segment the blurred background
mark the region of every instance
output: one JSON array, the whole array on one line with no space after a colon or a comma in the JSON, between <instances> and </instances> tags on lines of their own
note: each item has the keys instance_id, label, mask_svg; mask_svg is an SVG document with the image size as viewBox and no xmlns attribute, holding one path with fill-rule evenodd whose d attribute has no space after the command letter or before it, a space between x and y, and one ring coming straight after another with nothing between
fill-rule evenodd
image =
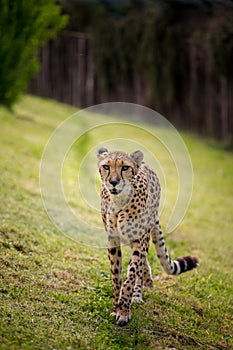
<instances>
[{"instance_id":1,"label":"blurred background","mask_svg":"<svg viewBox=\"0 0 233 350\"><path fill-rule=\"evenodd\" d=\"M1 13L1 31L6 43L11 46L12 40L19 45L13 51L12 60L2 65L0 73L3 77L10 68L12 78L7 77L8 83L12 88L11 80L18 81L16 93L9 99L9 92L0 93L0 101L9 105L13 103L15 96L24 89L33 94L54 99L81 108L109 101L123 101L135 103L150 107L164 115L178 128L209 136L221 141L232 147L233 123L232 118L233 102L233 1L229 0L124 0L78 0L38 1L32 0L26 3L17 0ZM23 59L15 68L21 71L21 76L12 71L17 56ZM0 59L5 60L6 52L2 46ZM32 68L28 63L34 56ZM4 90L3 78L0 88ZM22 47L29 53L21 52ZM11 1L3 0L3 5ZM6 21L7 15L11 20Z\"/></svg>"}]
</instances>

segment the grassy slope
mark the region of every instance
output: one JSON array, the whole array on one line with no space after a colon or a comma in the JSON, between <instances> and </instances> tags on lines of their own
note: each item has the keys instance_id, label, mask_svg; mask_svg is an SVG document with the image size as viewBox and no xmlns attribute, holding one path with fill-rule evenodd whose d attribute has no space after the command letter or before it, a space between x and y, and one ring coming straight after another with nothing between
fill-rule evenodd
<instances>
[{"instance_id":1,"label":"grassy slope","mask_svg":"<svg viewBox=\"0 0 233 350\"><path fill-rule=\"evenodd\" d=\"M154 249L150 249L149 256L154 276L158 274L160 278L155 278L155 291L145 293L145 303L133 308L133 319L125 328L116 327L113 319L109 316L112 304L109 268L105 251L80 245L60 234L47 217L41 202L38 179L38 170L43 148L51 133L56 126L75 111L73 108L37 98L26 97L16 107L15 116L4 109L0 109L1 158L0 163L0 213L1 217L0 230L0 321L1 349L156 349L228 349L233 348L233 306L232 205L233 194L232 177L233 163L231 154L224 151L213 144L209 145L207 141L184 135L194 166L195 182L192 200L184 221L176 232L165 238L173 257L192 252L200 258L201 265L198 271L172 278L163 275L156 259ZM93 215L87 213L95 223L100 221L100 215ZM91 140L95 144L94 135Z\"/></svg>"}]
</instances>

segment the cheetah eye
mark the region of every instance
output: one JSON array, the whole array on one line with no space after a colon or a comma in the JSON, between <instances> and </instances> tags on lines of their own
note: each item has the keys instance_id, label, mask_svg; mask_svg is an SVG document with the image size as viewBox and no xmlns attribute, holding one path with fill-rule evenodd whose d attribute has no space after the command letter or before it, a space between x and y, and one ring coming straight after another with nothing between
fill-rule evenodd
<instances>
[{"instance_id":1,"label":"cheetah eye","mask_svg":"<svg viewBox=\"0 0 233 350\"><path fill-rule=\"evenodd\" d=\"M131 166L122 166L122 171L127 171L130 167Z\"/></svg>"},{"instance_id":2,"label":"cheetah eye","mask_svg":"<svg viewBox=\"0 0 233 350\"><path fill-rule=\"evenodd\" d=\"M109 165L103 165L103 168L108 171L110 169Z\"/></svg>"}]
</instances>

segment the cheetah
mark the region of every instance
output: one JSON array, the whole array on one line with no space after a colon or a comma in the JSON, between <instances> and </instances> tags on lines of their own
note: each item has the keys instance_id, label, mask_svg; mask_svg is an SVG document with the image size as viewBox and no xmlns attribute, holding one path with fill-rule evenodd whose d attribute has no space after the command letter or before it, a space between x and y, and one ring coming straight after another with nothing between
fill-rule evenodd
<instances>
[{"instance_id":1,"label":"cheetah","mask_svg":"<svg viewBox=\"0 0 233 350\"><path fill-rule=\"evenodd\" d=\"M101 208L102 218L107 235L107 241L108 257L110 261L113 288L114 292L114 310L112 314L116 317L116 321L117 325L122 326L126 325L131 319L131 304L142 302L142 290L144 286L153 290L153 283L150 266L147 259L147 255L151 237L155 247L158 259L166 273L173 275L177 275L190 270L198 266L198 262L197 257L187 256L173 260L170 257L166 248L160 224L158 214L160 195L160 185L158 177L152 169L143 162L143 154L140 150L130 154L118 151L110 152L105 148L100 148L97 153L99 170L102 182L101 197ZM125 282L122 285L122 257L121 244L129 244L132 249Z\"/></svg>"}]
</instances>

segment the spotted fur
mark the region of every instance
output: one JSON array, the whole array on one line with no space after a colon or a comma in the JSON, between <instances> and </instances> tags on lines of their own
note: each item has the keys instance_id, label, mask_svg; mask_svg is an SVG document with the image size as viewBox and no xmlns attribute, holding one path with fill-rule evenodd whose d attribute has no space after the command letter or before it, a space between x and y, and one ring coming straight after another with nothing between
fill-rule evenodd
<instances>
[{"instance_id":1,"label":"spotted fur","mask_svg":"<svg viewBox=\"0 0 233 350\"><path fill-rule=\"evenodd\" d=\"M147 259L147 255L151 237L155 246L158 258L166 273L174 275L177 275L197 267L198 261L195 257L187 256L173 260L169 256L164 240L159 221L158 214L160 195L160 185L156 174L143 161L143 154L140 150L129 155L123 152L110 152L104 148L98 150L98 165L102 181L101 202L102 219L107 233L108 241L108 255L110 262L114 292L114 313L118 325L122 326L128 323L131 317L131 302L142 302L142 287L153 288L153 283L150 266ZM130 261L128 267L127 277L123 284L121 275L122 265L121 243L130 244L132 249Z\"/></svg>"}]
</instances>

